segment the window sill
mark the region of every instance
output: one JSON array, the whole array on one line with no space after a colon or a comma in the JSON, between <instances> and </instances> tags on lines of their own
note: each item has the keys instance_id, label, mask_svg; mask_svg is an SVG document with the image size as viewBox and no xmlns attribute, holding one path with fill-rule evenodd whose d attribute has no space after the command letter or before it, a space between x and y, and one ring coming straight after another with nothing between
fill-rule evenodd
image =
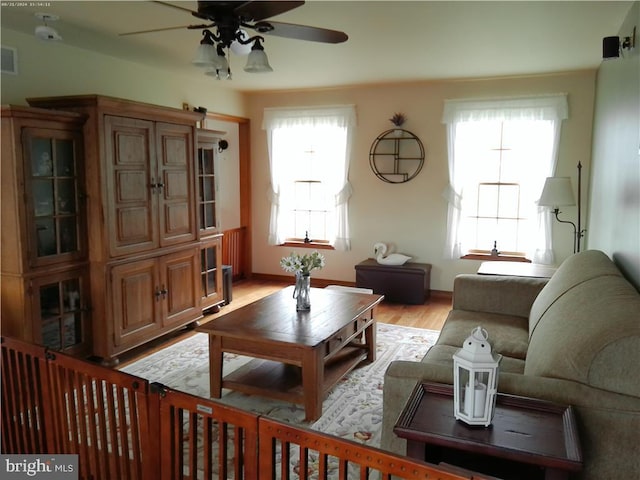
<instances>
[{"instance_id":1,"label":"window sill","mask_svg":"<svg viewBox=\"0 0 640 480\"><path fill-rule=\"evenodd\" d=\"M521 256L505 255L496 255L486 254L470 253L459 258L467 260L494 261L517 262L532 263L531 260Z\"/></svg>"},{"instance_id":2,"label":"window sill","mask_svg":"<svg viewBox=\"0 0 640 480\"><path fill-rule=\"evenodd\" d=\"M334 250L335 248L331 245L327 243L315 242L311 241L306 243L301 241L286 241L279 246L282 246L298 248L304 248L321 249Z\"/></svg>"}]
</instances>

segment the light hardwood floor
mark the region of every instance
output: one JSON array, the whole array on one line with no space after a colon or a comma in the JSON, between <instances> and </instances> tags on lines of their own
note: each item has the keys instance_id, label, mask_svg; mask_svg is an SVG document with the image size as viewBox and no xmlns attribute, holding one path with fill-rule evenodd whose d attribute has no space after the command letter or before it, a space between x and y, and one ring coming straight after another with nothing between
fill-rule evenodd
<instances>
[{"instance_id":1,"label":"light hardwood floor","mask_svg":"<svg viewBox=\"0 0 640 480\"><path fill-rule=\"evenodd\" d=\"M451 307L451 295L443 292L434 292L429 300L423 305L414 305L394 304L383 301L377 308L375 314L378 322L404 326L434 330L441 330L442 326ZM232 291L232 300L229 305L222 307L219 312L205 315L200 323L208 322L227 313L270 294L291 284L285 282L259 279L261 280L242 280L233 284ZM183 329L151 342L121 356L119 367L128 364L194 334L194 329Z\"/></svg>"}]
</instances>

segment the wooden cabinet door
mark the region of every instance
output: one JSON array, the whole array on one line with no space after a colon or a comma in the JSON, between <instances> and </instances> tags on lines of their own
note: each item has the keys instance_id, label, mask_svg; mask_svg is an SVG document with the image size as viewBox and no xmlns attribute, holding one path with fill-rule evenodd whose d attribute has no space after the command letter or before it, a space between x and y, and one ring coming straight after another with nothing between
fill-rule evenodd
<instances>
[{"instance_id":1,"label":"wooden cabinet door","mask_svg":"<svg viewBox=\"0 0 640 480\"><path fill-rule=\"evenodd\" d=\"M111 256L117 256L150 250L159 246L159 239L157 221L157 193L160 180L155 169L156 148L154 122L107 115L104 118L105 126L106 180L107 213L108 217L107 226Z\"/></svg>"},{"instance_id":2,"label":"wooden cabinet door","mask_svg":"<svg viewBox=\"0 0 640 480\"><path fill-rule=\"evenodd\" d=\"M163 316L163 326L169 326L197 318L201 315L199 310L200 302L198 283L199 276L198 247L164 256L159 259L162 278L160 289L162 297L164 311Z\"/></svg>"},{"instance_id":3,"label":"wooden cabinet door","mask_svg":"<svg viewBox=\"0 0 640 480\"><path fill-rule=\"evenodd\" d=\"M113 300L113 340L115 348L141 344L156 336L161 327L159 320L162 312L162 296L159 288L160 282L156 259L147 259L113 267L111 271L111 277Z\"/></svg>"},{"instance_id":4,"label":"wooden cabinet door","mask_svg":"<svg viewBox=\"0 0 640 480\"><path fill-rule=\"evenodd\" d=\"M159 213L160 246L165 246L196 240L197 231L195 209L195 191L194 154L195 146L192 126L178 125L163 123L157 123L157 166Z\"/></svg>"}]
</instances>

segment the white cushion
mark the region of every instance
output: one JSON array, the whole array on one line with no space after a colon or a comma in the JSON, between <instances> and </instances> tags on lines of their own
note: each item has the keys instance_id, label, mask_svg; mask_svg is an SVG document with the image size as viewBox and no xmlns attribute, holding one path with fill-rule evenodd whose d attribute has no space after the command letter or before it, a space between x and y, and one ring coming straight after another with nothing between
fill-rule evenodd
<instances>
[{"instance_id":1,"label":"white cushion","mask_svg":"<svg viewBox=\"0 0 640 480\"><path fill-rule=\"evenodd\" d=\"M374 294L373 289L366 288L354 287L338 285L329 285L325 287L325 288L333 290L346 292L357 293Z\"/></svg>"}]
</instances>

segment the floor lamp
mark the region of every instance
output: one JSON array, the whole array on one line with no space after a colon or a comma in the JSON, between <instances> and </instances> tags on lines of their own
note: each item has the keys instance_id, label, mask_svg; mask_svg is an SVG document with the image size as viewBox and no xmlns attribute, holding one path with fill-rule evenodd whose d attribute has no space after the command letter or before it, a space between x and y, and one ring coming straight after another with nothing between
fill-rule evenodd
<instances>
[{"instance_id":1,"label":"floor lamp","mask_svg":"<svg viewBox=\"0 0 640 480\"><path fill-rule=\"evenodd\" d=\"M581 229L581 172L582 166L580 161L577 166L578 172L578 198L577 205L578 213L577 224L567 220L562 220L557 216L560 213L559 206L571 206L576 205L571 185L571 181L570 177L547 177L538 205L541 206L552 207L556 220L561 223L567 223L572 225L574 230L574 253L580 252L580 241L586 230Z\"/></svg>"}]
</instances>

